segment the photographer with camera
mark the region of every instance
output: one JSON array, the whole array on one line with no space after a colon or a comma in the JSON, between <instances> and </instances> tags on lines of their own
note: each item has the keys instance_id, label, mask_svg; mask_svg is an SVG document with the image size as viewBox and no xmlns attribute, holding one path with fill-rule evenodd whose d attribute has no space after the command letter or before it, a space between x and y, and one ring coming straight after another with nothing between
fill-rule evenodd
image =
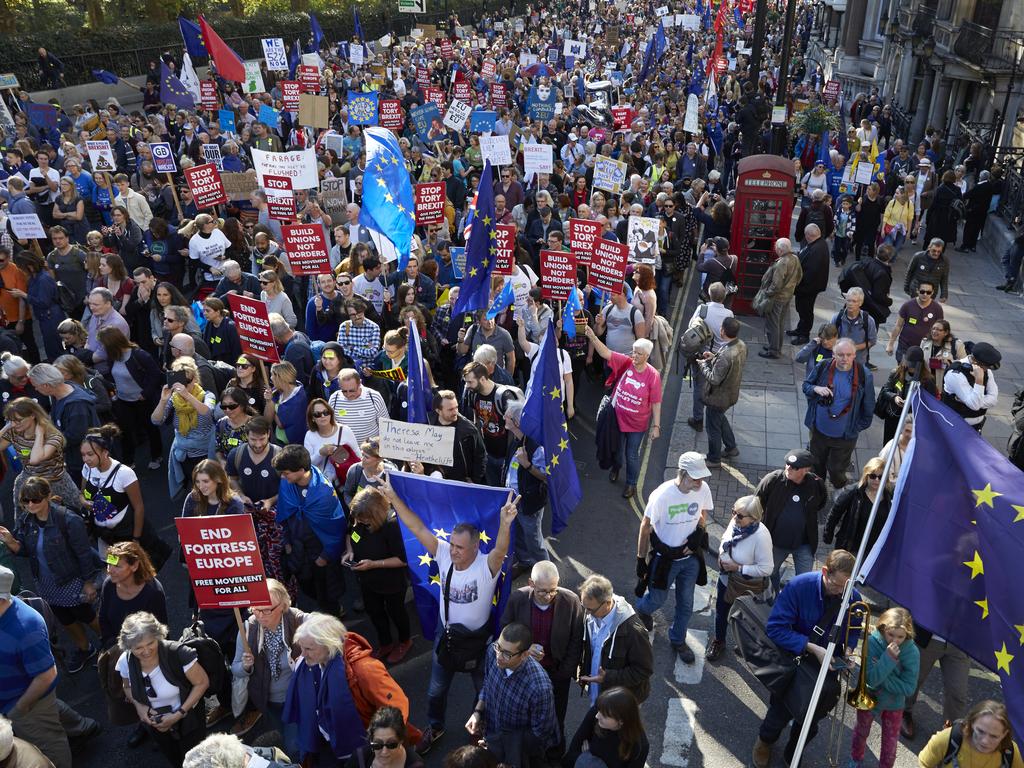
<instances>
[{"instance_id":1,"label":"photographer with camera","mask_svg":"<svg viewBox=\"0 0 1024 768\"><path fill-rule=\"evenodd\" d=\"M979 342L970 347L968 357L949 363L943 379L943 400L971 426L980 433L985 422L987 410L995 406L998 399L998 389L993 372L999 368L1001 360L1001 353L987 342Z\"/></svg>"}]
</instances>

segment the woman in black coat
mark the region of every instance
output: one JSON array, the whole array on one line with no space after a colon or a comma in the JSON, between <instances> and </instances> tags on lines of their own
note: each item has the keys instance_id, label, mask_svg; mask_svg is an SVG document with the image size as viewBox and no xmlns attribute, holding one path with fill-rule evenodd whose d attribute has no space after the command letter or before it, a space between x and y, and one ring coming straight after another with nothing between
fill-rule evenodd
<instances>
[{"instance_id":1,"label":"woman in black coat","mask_svg":"<svg viewBox=\"0 0 1024 768\"><path fill-rule=\"evenodd\" d=\"M859 481L846 486L838 492L827 517L823 533L823 541L828 544L835 542L835 548L857 553L877 494L882 493L879 509L869 536L867 551L873 546L884 525L890 510L892 489L882 479L885 462L882 458L874 457L866 463Z\"/></svg>"},{"instance_id":2,"label":"woman in black coat","mask_svg":"<svg viewBox=\"0 0 1024 768\"><path fill-rule=\"evenodd\" d=\"M940 184L936 190L927 214L925 235L923 242L927 243L934 237L941 238L947 245L956 242L958 225L961 217L954 211L954 202L962 199L962 193L955 183L956 179L954 171L946 171L943 175Z\"/></svg>"}]
</instances>

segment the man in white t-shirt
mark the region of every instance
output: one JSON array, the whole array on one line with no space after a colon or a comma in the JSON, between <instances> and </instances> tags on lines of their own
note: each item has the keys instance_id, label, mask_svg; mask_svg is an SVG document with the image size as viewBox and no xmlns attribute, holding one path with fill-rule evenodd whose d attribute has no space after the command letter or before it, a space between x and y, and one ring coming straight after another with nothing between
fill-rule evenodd
<instances>
[{"instance_id":1,"label":"man in white t-shirt","mask_svg":"<svg viewBox=\"0 0 1024 768\"><path fill-rule=\"evenodd\" d=\"M637 576L647 582L647 590L635 606L637 614L650 631L653 627L653 613L665 603L671 586L675 586L675 616L669 631L670 643L684 663L694 664L695 654L686 644L687 627L692 613L694 588L701 566L700 551L706 541L705 525L707 516L713 509L712 493L703 479L711 476L702 454L695 452L685 452L679 457L677 478L663 483L649 497L640 526L637 549Z\"/></svg>"},{"instance_id":2,"label":"man in white t-shirt","mask_svg":"<svg viewBox=\"0 0 1024 768\"><path fill-rule=\"evenodd\" d=\"M444 626L459 625L472 632L484 628L490 617L498 577L510 543L510 528L517 514L519 500L511 490L500 514L500 524L492 550L484 557L480 552L480 531L471 523L457 523L450 534L440 531L436 536L395 492L385 476L378 487L385 494L402 521L437 564L440 578L438 641L444 636ZM435 642L428 694L428 725L415 749L422 755L445 733L445 715L448 693L456 672L440 665ZM470 673L478 696L482 687L484 674L484 654L490 643L483 643L480 648L480 657Z\"/></svg>"},{"instance_id":3,"label":"man in white t-shirt","mask_svg":"<svg viewBox=\"0 0 1024 768\"><path fill-rule=\"evenodd\" d=\"M385 302L390 301L391 292L386 286L382 276L383 266L377 256L368 256L363 262L364 272L354 278L353 283L354 293L365 298L379 314L383 313Z\"/></svg>"}]
</instances>

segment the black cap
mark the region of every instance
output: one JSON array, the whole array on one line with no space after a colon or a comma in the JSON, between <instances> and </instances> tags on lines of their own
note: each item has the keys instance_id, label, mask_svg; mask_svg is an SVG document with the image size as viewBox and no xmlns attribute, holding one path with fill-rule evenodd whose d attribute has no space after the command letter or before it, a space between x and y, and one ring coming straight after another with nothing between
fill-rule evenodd
<instances>
[{"instance_id":1,"label":"black cap","mask_svg":"<svg viewBox=\"0 0 1024 768\"><path fill-rule=\"evenodd\" d=\"M974 361L991 369L995 370L999 368L1001 361L1001 353L990 344L986 342L979 342L974 344L971 353Z\"/></svg>"},{"instance_id":2,"label":"black cap","mask_svg":"<svg viewBox=\"0 0 1024 768\"><path fill-rule=\"evenodd\" d=\"M808 450L798 449L790 452L786 455L785 460L786 465L794 469L800 469L814 466L814 460L813 456Z\"/></svg>"}]
</instances>

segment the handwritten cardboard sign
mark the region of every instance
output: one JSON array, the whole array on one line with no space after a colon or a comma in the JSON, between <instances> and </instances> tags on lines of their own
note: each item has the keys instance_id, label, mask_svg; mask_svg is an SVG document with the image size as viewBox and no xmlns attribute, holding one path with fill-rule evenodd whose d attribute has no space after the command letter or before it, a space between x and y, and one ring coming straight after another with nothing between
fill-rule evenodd
<instances>
[{"instance_id":1,"label":"handwritten cardboard sign","mask_svg":"<svg viewBox=\"0 0 1024 768\"><path fill-rule=\"evenodd\" d=\"M380 455L385 458L403 461L414 461L451 467L453 463L455 428L437 425L411 423L383 418L379 420L380 436Z\"/></svg>"}]
</instances>

